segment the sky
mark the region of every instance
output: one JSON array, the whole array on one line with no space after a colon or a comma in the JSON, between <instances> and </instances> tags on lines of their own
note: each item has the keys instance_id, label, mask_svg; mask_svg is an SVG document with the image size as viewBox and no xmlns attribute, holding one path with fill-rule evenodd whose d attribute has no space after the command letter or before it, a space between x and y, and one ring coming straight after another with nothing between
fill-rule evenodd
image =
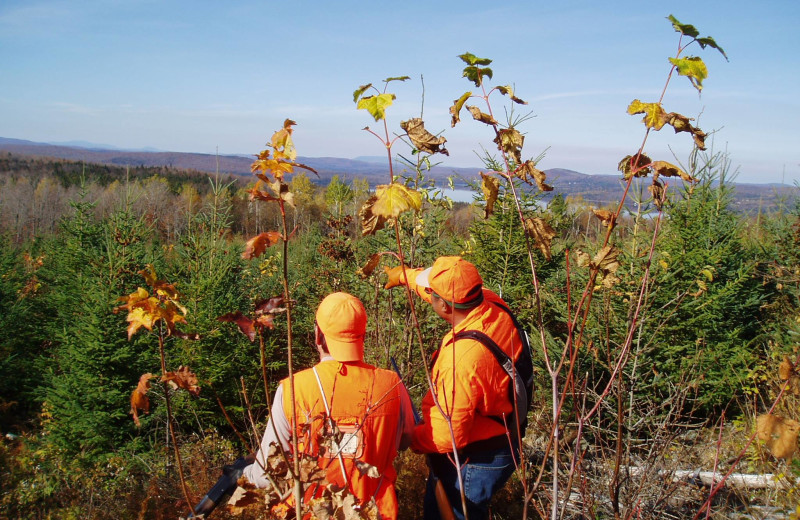
<instances>
[{"instance_id":1,"label":"sky","mask_svg":"<svg viewBox=\"0 0 800 520\"><path fill-rule=\"evenodd\" d=\"M631 100L657 101L666 83L679 37L665 17L671 14L714 39L726 52L729 62L715 49L692 46L685 52L702 58L709 70L701 96L685 77L671 76L663 102L665 110L695 118L694 124L709 134L709 149L728 154L737 182L800 182L800 29L800 4L797 0L657 1L449 1L356 2L348 0L239 1L99 0L3 0L0 4L0 136L42 142L83 141L123 148L219 154L257 154L286 118L296 121L294 139L300 156L348 158L385 155L383 144L362 128L383 129L365 110L356 110L352 92L368 82L383 88L382 79L407 75L412 79L388 84L397 98L386 114L390 132L402 133L399 122L422 115L427 130L445 136L450 157L438 156L446 166L479 166L483 148L495 154L491 129L463 114L461 123L451 129L449 109L455 99L476 87L461 75L464 64L457 56L466 52L492 60L493 85L509 85L528 105L515 107L513 116L530 116L518 128L525 136L523 160L545 153L540 169L565 168L589 174L614 174L621 158L638 150L646 132L640 116L625 113ZM691 136L665 128L648 136L645 151L652 159L685 164L692 147ZM494 115L504 123L509 100L494 93L490 98ZM410 149L399 141L392 150L407 155ZM481 99L468 102L486 111Z\"/></svg>"}]
</instances>

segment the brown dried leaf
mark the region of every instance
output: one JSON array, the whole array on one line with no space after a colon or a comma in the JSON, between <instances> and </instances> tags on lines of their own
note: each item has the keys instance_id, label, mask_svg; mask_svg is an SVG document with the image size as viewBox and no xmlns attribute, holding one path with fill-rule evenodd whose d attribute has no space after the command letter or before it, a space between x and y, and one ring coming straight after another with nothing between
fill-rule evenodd
<instances>
[{"instance_id":1,"label":"brown dried leaf","mask_svg":"<svg viewBox=\"0 0 800 520\"><path fill-rule=\"evenodd\" d=\"M499 150L510 155L516 163L521 163L521 152L524 141L524 136L514 128L509 128L498 130L497 135L493 141L497 145Z\"/></svg>"},{"instance_id":2,"label":"brown dried leaf","mask_svg":"<svg viewBox=\"0 0 800 520\"><path fill-rule=\"evenodd\" d=\"M266 251L266 248L276 244L281 240L282 236L279 232L272 231L262 233L254 237L247 241L245 249L240 258L247 260L259 257Z\"/></svg>"},{"instance_id":3,"label":"brown dried leaf","mask_svg":"<svg viewBox=\"0 0 800 520\"><path fill-rule=\"evenodd\" d=\"M388 218L374 214L373 209L378 196L373 195L368 199L365 202L359 212L359 216L361 223L362 231L362 235L373 235L379 230L383 228Z\"/></svg>"},{"instance_id":4,"label":"brown dried leaf","mask_svg":"<svg viewBox=\"0 0 800 520\"><path fill-rule=\"evenodd\" d=\"M770 414L762 414L756 419L757 431L759 439L763 441L774 457L782 459L791 459L797 448L798 433L800 432L800 423L793 420Z\"/></svg>"},{"instance_id":5,"label":"brown dried leaf","mask_svg":"<svg viewBox=\"0 0 800 520\"><path fill-rule=\"evenodd\" d=\"M130 400L131 402L131 408L130 412L137 427L141 426L139 419L138 411L140 410L147 414L149 413L150 402L147 393L151 387L149 380L154 376L150 373L145 373L140 376L140 379L136 389L132 392Z\"/></svg>"},{"instance_id":6,"label":"brown dried leaf","mask_svg":"<svg viewBox=\"0 0 800 520\"><path fill-rule=\"evenodd\" d=\"M593 209L592 211L597 218L601 220L603 226L613 228L615 225L615 216L613 212L606 210L597 210Z\"/></svg>"},{"instance_id":7,"label":"brown dried leaf","mask_svg":"<svg viewBox=\"0 0 800 520\"><path fill-rule=\"evenodd\" d=\"M624 179L627 180L631 178L631 176L644 177L652 171L649 166L652 162L650 158L644 154L639 154L638 160L634 160L637 156L637 155L628 155L621 160L618 165L618 170L623 173Z\"/></svg>"},{"instance_id":8,"label":"brown dried leaf","mask_svg":"<svg viewBox=\"0 0 800 520\"><path fill-rule=\"evenodd\" d=\"M362 279L368 278L374 271L378 264L380 260L381 255L376 253L372 255L366 263L356 271L357 276Z\"/></svg>"},{"instance_id":9,"label":"brown dried leaf","mask_svg":"<svg viewBox=\"0 0 800 520\"><path fill-rule=\"evenodd\" d=\"M482 177L481 186L486 202L484 214L484 218L487 219L493 214L493 209L499 193L499 180L480 171L481 179Z\"/></svg>"},{"instance_id":10,"label":"brown dried leaf","mask_svg":"<svg viewBox=\"0 0 800 520\"><path fill-rule=\"evenodd\" d=\"M783 360L779 367L779 376L781 380L785 381L790 379L795 372L795 368L788 356L784 356Z\"/></svg>"},{"instance_id":11,"label":"brown dried leaf","mask_svg":"<svg viewBox=\"0 0 800 520\"><path fill-rule=\"evenodd\" d=\"M546 173L536 168L532 159L521 164L515 171L515 175L526 183L531 184L530 177L532 177L541 191L552 191L553 187L545 183L546 179Z\"/></svg>"},{"instance_id":12,"label":"brown dried leaf","mask_svg":"<svg viewBox=\"0 0 800 520\"><path fill-rule=\"evenodd\" d=\"M481 112L478 107L472 106L467 105L467 109L475 120L483 123L489 125L497 125L497 122L491 115Z\"/></svg>"},{"instance_id":13,"label":"brown dried leaf","mask_svg":"<svg viewBox=\"0 0 800 520\"><path fill-rule=\"evenodd\" d=\"M605 274L610 273L614 273L620 265L618 260L619 250L613 246L607 245L598 252L593 259L590 266L598 269Z\"/></svg>"},{"instance_id":14,"label":"brown dried leaf","mask_svg":"<svg viewBox=\"0 0 800 520\"><path fill-rule=\"evenodd\" d=\"M540 249L547 260L551 260L551 241L557 234L555 230L542 218L534 217L536 218L527 218L524 220L525 230L534 242L534 245Z\"/></svg>"},{"instance_id":15,"label":"brown dried leaf","mask_svg":"<svg viewBox=\"0 0 800 520\"><path fill-rule=\"evenodd\" d=\"M655 172L653 178L657 179L658 176L671 177L679 177L686 182L696 183L697 179L691 176L678 167L666 161L654 161L651 166Z\"/></svg>"},{"instance_id":16,"label":"brown dried leaf","mask_svg":"<svg viewBox=\"0 0 800 520\"><path fill-rule=\"evenodd\" d=\"M584 252L580 250L576 250L576 262L579 267L585 267L589 266L591 262L591 258L589 254Z\"/></svg>"},{"instance_id":17,"label":"brown dried leaf","mask_svg":"<svg viewBox=\"0 0 800 520\"><path fill-rule=\"evenodd\" d=\"M256 510L254 506L258 506L259 509L263 509L265 500L265 491L258 489L245 479L243 478L231 496L226 506L226 511L234 515L240 515L248 509Z\"/></svg>"},{"instance_id":18,"label":"brown dried leaf","mask_svg":"<svg viewBox=\"0 0 800 520\"><path fill-rule=\"evenodd\" d=\"M666 192L663 184L659 181L654 179L653 184L648 186L648 190L651 194L654 203L658 210L661 210L665 201Z\"/></svg>"},{"instance_id":19,"label":"brown dried leaf","mask_svg":"<svg viewBox=\"0 0 800 520\"><path fill-rule=\"evenodd\" d=\"M469 91L464 93L461 97L453 102L454 104L450 107L449 111L451 115L451 127L455 127L455 126L460 120L460 111L467 99L473 94Z\"/></svg>"},{"instance_id":20,"label":"brown dried leaf","mask_svg":"<svg viewBox=\"0 0 800 520\"><path fill-rule=\"evenodd\" d=\"M246 316L239 310L218 317L217 320L223 322L232 322L237 324L242 333L246 335L252 343L255 339L255 329L253 325L253 320Z\"/></svg>"},{"instance_id":21,"label":"brown dried leaf","mask_svg":"<svg viewBox=\"0 0 800 520\"><path fill-rule=\"evenodd\" d=\"M666 115L668 125L673 126L675 133L684 132L690 132L697 147L701 150L706 150L705 143L706 133L690 124L693 119L677 113L672 112Z\"/></svg>"},{"instance_id":22,"label":"brown dried leaf","mask_svg":"<svg viewBox=\"0 0 800 520\"><path fill-rule=\"evenodd\" d=\"M284 312L287 310L284 306L285 301L283 296L279 296L256 302L254 312L256 315L267 314L275 314Z\"/></svg>"},{"instance_id":23,"label":"brown dried leaf","mask_svg":"<svg viewBox=\"0 0 800 520\"><path fill-rule=\"evenodd\" d=\"M185 389L192 395L196 397L199 395L200 389L197 376L193 373L189 367L181 365L176 371L163 374L161 378L161 382L168 382L174 389L181 388Z\"/></svg>"},{"instance_id":24,"label":"brown dried leaf","mask_svg":"<svg viewBox=\"0 0 800 520\"><path fill-rule=\"evenodd\" d=\"M415 147L419 150L430 154L441 153L449 156L449 152L442 146L447 140L443 137L437 137L425 129L423 120L420 118L413 118L400 123L401 128L405 131Z\"/></svg>"}]
</instances>

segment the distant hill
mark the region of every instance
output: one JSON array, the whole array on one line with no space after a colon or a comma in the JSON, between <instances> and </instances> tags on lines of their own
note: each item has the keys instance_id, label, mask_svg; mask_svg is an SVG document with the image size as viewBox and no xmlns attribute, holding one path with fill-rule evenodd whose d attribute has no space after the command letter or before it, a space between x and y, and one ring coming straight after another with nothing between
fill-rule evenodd
<instances>
[{"instance_id":1,"label":"distant hill","mask_svg":"<svg viewBox=\"0 0 800 520\"><path fill-rule=\"evenodd\" d=\"M249 176L253 157L244 155L222 155L155 151L96 148L91 143L73 142L68 146L61 144L50 144L0 137L0 151L27 156L40 156L119 166L164 166L173 168ZM548 182L556 189L544 198L549 199L553 193L561 193L566 196L581 197L588 203L598 206L602 206L619 200L622 184L621 177L617 175L589 175L565 169L556 168L547 170ZM319 175L318 184L326 185L335 174L344 179L364 178L373 186L387 183L389 171L385 160L374 155L352 159L329 157L298 157L297 161L315 169ZM781 198L794 198L798 196L797 188L773 184L750 184L736 183L735 208L740 211L751 212L776 206ZM440 185L445 185L447 177L454 176L456 187L466 187L467 182L478 181L480 169L436 166L427 174ZM402 173L396 162L395 173Z\"/></svg>"}]
</instances>

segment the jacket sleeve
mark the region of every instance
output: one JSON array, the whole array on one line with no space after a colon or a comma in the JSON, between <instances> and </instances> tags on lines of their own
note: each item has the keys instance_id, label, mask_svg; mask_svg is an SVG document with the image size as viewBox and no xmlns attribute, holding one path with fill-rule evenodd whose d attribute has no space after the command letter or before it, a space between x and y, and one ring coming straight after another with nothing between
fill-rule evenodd
<instances>
[{"instance_id":1,"label":"jacket sleeve","mask_svg":"<svg viewBox=\"0 0 800 520\"><path fill-rule=\"evenodd\" d=\"M437 360L434 372L434 386L440 407L436 406L432 393L429 391L423 399L423 423L415 427L412 445L413 450L422 453L445 453L454 451L454 440L456 450L468 444L476 412L474 397L475 389L472 383L471 373L462 369L459 373L454 373L452 359L447 359L447 355L452 357L452 349L445 349ZM440 412L439 407L449 416L453 431L451 435L447 417Z\"/></svg>"},{"instance_id":2,"label":"jacket sleeve","mask_svg":"<svg viewBox=\"0 0 800 520\"><path fill-rule=\"evenodd\" d=\"M259 488L270 488L271 484L264 474L270 445L274 443L280 446L285 452L289 452L290 448L291 431L283 405L283 385L279 385L274 396L270 417L259 449L256 454L256 462L245 467L242 474L254 485Z\"/></svg>"}]
</instances>

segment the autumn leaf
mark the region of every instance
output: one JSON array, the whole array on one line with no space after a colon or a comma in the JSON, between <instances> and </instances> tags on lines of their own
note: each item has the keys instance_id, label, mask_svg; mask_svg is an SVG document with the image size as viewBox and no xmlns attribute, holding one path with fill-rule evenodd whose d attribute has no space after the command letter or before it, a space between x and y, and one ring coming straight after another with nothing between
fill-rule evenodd
<instances>
[{"instance_id":1,"label":"autumn leaf","mask_svg":"<svg viewBox=\"0 0 800 520\"><path fill-rule=\"evenodd\" d=\"M663 203L664 205L666 195L666 191L663 184L659 181L654 179L652 184L648 186L648 190L652 196L653 202L656 207L659 211L663 208Z\"/></svg>"},{"instance_id":2,"label":"autumn leaf","mask_svg":"<svg viewBox=\"0 0 800 520\"><path fill-rule=\"evenodd\" d=\"M756 422L757 428L758 438L763 441L774 457L782 459L791 459L797 448L798 433L800 432L800 423L793 420L770 414L763 414L758 417Z\"/></svg>"},{"instance_id":3,"label":"autumn leaf","mask_svg":"<svg viewBox=\"0 0 800 520\"><path fill-rule=\"evenodd\" d=\"M255 338L255 329L253 325L253 320L246 316L239 310L233 312L224 314L224 315L217 317L217 320L223 322L229 322L236 323L242 333L246 335L251 342L254 342Z\"/></svg>"},{"instance_id":4,"label":"autumn leaf","mask_svg":"<svg viewBox=\"0 0 800 520\"><path fill-rule=\"evenodd\" d=\"M359 88L354 91L353 96L353 100L356 104L361 97L368 89L372 87L371 83L368 84L359 86Z\"/></svg>"},{"instance_id":5,"label":"autumn leaf","mask_svg":"<svg viewBox=\"0 0 800 520\"><path fill-rule=\"evenodd\" d=\"M357 101L357 109L366 109L373 117L377 121L383 120L385 117L385 110L392 105L393 101L396 97L394 94L385 93L364 97L363 97Z\"/></svg>"},{"instance_id":6,"label":"autumn leaf","mask_svg":"<svg viewBox=\"0 0 800 520\"><path fill-rule=\"evenodd\" d=\"M472 106L467 105L467 109L471 114L474 120L481 122L488 125L498 125L497 121L490 115L482 112L478 107Z\"/></svg>"},{"instance_id":7,"label":"autumn leaf","mask_svg":"<svg viewBox=\"0 0 800 520\"><path fill-rule=\"evenodd\" d=\"M646 115L642 120L648 128L652 128L658 131L667 123L667 115L659 103L644 103L637 99L634 99L629 105L627 109L628 114L633 115L642 113Z\"/></svg>"},{"instance_id":8,"label":"autumn leaf","mask_svg":"<svg viewBox=\"0 0 800 520\"><path fill-rule=\"evenodd\" d=\"M697 179L691 176L678 167L666 161L654 161L651 166L654 171L653 179L656 180L658 176L671 177L679 177L686 182L697 182Z\"/></svg>"},{"instance_id":9,"label":"autumn leaf","mask_svg":"<svg viewBox=\"0 0 800 520\"><path fill-rule=\"evenodd\" d=\"M161 382L167 382L174 389L181 388L186 390L192 395L196 397L199 395L200 389L197 376L193 373L189 367L181 365L176 371L163 374L161 378Z\"/></svg>"},{"instance_id":10,"label":"autumn leaf","mask_svg":"<svg viewBox=\"0 0 800 520\"><path fill-rule=\"evenodd\" d=\"M254 311L256 315L267 314L278 314L286 311L284 296L278 296L256 302Z\"/></svg>"},{"instance_id":11,"label":"autumn leaf","mask_svg":"<svg viewBox=\"0 0 800 520\"><path fill-rule=\"evenodd\" d=\"M357 469L362 476L366 476L372 478L379 478L382 476L379 469L377 467L367 463L360 460L356 460L355 463Z\"/></svg>"},{"instance_id":12,"label":"autumn leaf","mask_svg":"<svg viewBox=\"0 0 800 520\"><path fill-rule=\"evenodd\" d=\"M512 101L518 104L528 105L527 102L519 98L514 95L513 90L511 86L497 86L496 88L501 94L509 96Z\"/></svg>"},{"instance_id":13,"label":"autumn leaf","mask_svg":"<svg viewBox=\"0 0 800 520\"><path fill-rule=\"evenodd\" d=\"M386 218L396 218L402 213L411 210L419 210L421 207L421 197L420 193L401 184L395 183L387 185L382 185L376 186L375 193L376 199L372 207L372 211L376 216Z\"/></svg>"},{"instance_id":14,"label":"autumn leaf","mask_svg":"<svg viewBox=\"0 0 800 520\"><path fill-rule=\"evenodd\" d=\"M388 218L374 214L374 206L377 201L377 196L374 195L367 199L359 211L359 215L363 236L372 235L384 227L384 226Z\"/></svg>"},{"instance_id":15,"label":"autumn leaf","mask_svg":"<svg viewBox=\"0 0 800 520\"><path fill-rule=\"evenodd\" d=\"M700 150L706 150L705 139L707 136L705 132L694 126L689 122L694 120L678 113L670 112L672 113L667 114L668 119L667 123L674 128L675 133L683 132L687 132L691 133L695 143Z\"/></svg>"},{"instance_id":16,"label":"autumn leaf","mask_svg":"<svg viewBox=\"0 0 800 520\"><path fill-rule=\"evenodd\" d=\"M473 93L469 91L464 93L461 97L453 102L454 104L450 107L449 111L451 115L451 127L455 127L455 126L460 120L460 112L463 106L467 100Z\"/></svg>"},{"instance_id":17,"label":"autumn leaf","mask_svg":"<svg viewBox=\"0 0 800 520\"><path fill-rule=\"evenodd\" d=\"M151 297L142 302L137 302L137 306L132 308L128 313L126 320L129 324L127 331L129 341L136 332L142 327L152 331L154 325L160 318L158 298Z\"/></svg>"},{"instance_id":18,"label":"autumn leaf","mask_svg":"<svg viewBox=\"0 0 800 520\"><path fill-rule=\"evenodd\" d=\"M551 241L557 234L555 230L542 218L535 217L524 219L525 230L534 242L534 246L538 247L548 261L551 259Z\"/></svg>"},{"instance_id":19,"label":"autumn leaf","mask_svg":"<svg viewBox=\"0 0 800 520\"><path fill-rule=\"evenodd\" d=\"M263 510L265 502L265 490L261 490L257 488L244 478L243 478L232 494L227 503L226 508L228 512L234 515L240 515L244 512L249 509L255 510L255 506Z\"/></svg>"},{"instance_id":20,"label":"autumn leaf","mask_svg":"<svg viewBox=\"0 0 800 520\"><path fill-rule=\"evenodd\" d=\"M257 186L245 191L250 195L250 200L273 201L280 200L267 192L263 191L259 189L259 184L255 185Z\"/></svg>"},{"instance_id":21,"label":"autumn leaf","mask_svg":"<svg viewBox=\"0 0 800 520\"><path fill-rule=\"evenodd\" d=\"M700 57L688 57L686 58L669 58L670 63L676 67L679 75L687 77L695 88L700 92L702 91L702 81L707 78L708 72L705 64Z\"/></svg>"},{"instance_id":22,"label":"autumn leaf","mask_svg":"<svg viewBox=\"0 0 800 520\"><path fill-rule=\"evenodd\" d=\"M247 260L259 257L265 252L267 247L277 244L280 240L282 236L279 232L271 231L262 233L248 240L244 252L241 254L241 258Z\"/></svg>"},{"instance_id":23,"label":"autumn leaf","mask_svg":"<svg viewBox=\"0 0 800 520\"><path fill-rule=\"evenodd\" d=\"M790 360L788 356L784 356L783 360L779 367L779 375L780 379L785 381L790 379L795 372L794 366Z\"/></svg>"},{"instance_id":24,"label":"autumn leaf","mask_svg":"<svg viewBox=\"0 0 800 520\"><path fill-rule=\"evenodd\" d=\"M623 158L618 165L618 170L622 172L625 180L629 180L631 176L644 177L651 171L650 165L652 161L649 157L642 153L633 156L629 155Z\"/></svg>"},{"instance_id":25,"label":"autumn leaf","mask_svg":"<svg viewBox=\"0 0 800 520\"><path fill-rule=\"evenodd\" d=\"M254 326L255 325L262 329L266 328L273 329L275 328L274 319L274 315L270 314L263 314L258 316L254 322Z\"/></svg>"},{"instance_id":26,"label":"autumn leaf","mask_svg":"<svg viewBox=\"0 0 800 520\"><path fill-rule=\"evenodd\" d=\"M413 270L407 266L400 265L392 268L384 266L384 271L388 278L387 282L383 288L388 289L406 284L406 278L409 278L415 274ZM405 276L403 272L407 270L407 274Z\"/></svg>"},{"instance_id":27,"label":"autumn leaf","mask_svg":"<svg viewBox=\"0 0 800 520\"><path fill-rule=\"evenodd\" d=\"M489 218L493 213L493 209L499 193L499 180L480 171L481 179L482 177L481 186L486 203L484 213L484 218Z\"/></svg>"},{"instance_id":28,"label":"autumn leaf","mask_svg":"<svg viewBox=\"0 0 800 520\"><path fill-rule=\"evenodd\" d=\"M591 267L596 268L604 273L615 273L619 266L618 256L620 251L612 245L606 245L594 257L590 265Z\"/></svg>"},{"instance_id":29,"label":"autumn leaf","mask_svg":"<svg viewBox=\"0 0 800 520\"><path fill-rule=\"evenodd\" d=\"M615 225L615 216L613 212L606 210L600 210L592 209L594 215L602 222L603 226L613 228Z\"/></svg>"},{"instance_id":30,"label":"autumn leaf","mask_svg":"<svg viewBox=\"0 0 800 520\"><path fill-rule=\"evenodd\" d=\"M356 271L357 276L362 279L368 278L373 272L377 266L380 260L381 255L376 253L372 255L366 263Z\"/></svg>"},{"instance_id":31,"label":"autumn leaf","mask_svg":"<svg viewBox=\"0 0 800 520\"><path fill-rule=\"evenodd\" d=\"M524 136L514 128L504 129L498 130L497 135L493 141L497 145L499 150L512 156L515 162L517 163L521 162L521 152L524 141Z\"/></svg>"},{"instance_id":32,"label":"autumn leaf","mask_svg":"<svg viewBox=\"0 0 800 520\"><path fill-rule=\"evenodd\" d=\"M449 152L442 146L447 140L443 137L437 137L429 132L424 127L424 121L420 118L413 118L400 123L401 128L405 131L415 147L419 150L430 154L441 153L449 156Z\"/></svg>"},{"instance_id":33,"label":"autumn leaf","mask_svg":"<svg viewBox=\"0 0 800 520\"><path fill-rule=\"evenodd\" d=\"M132 392L130 400L131 404L131 408L130 412L137 427L141 426L139 419L138 411L140 410L147 414L149 413L150 402L147 393L151 387L149 380L154 376L150 373L145 373L140 376L140 379L136 389Z\"/></svg>"},{"instance_id":34,"label":"autumn leaf","mask_svg":"<svg viewBox=\"0 0 800 520\"><path fill-rule=\"evenodd\" d=\"M540 190L544 192L553 190L553 187L545 183L546 177L546 173L536 168L534 161L528 160L518 166L514 173L520 179L529 184L532 184L530 178L532 177Z\"/></svg>"},{"instance_id":35,"label":"autumn leaf","mask_svg":"<svg viewBox=\"0 0 800 520\"><path fill-rule=\"evenodd\" d=\"M587 253L577 249L576 254L576 262L579 267L586 267L590 265L591 261L591 256Z\"/></svg>"}]
</instances>

